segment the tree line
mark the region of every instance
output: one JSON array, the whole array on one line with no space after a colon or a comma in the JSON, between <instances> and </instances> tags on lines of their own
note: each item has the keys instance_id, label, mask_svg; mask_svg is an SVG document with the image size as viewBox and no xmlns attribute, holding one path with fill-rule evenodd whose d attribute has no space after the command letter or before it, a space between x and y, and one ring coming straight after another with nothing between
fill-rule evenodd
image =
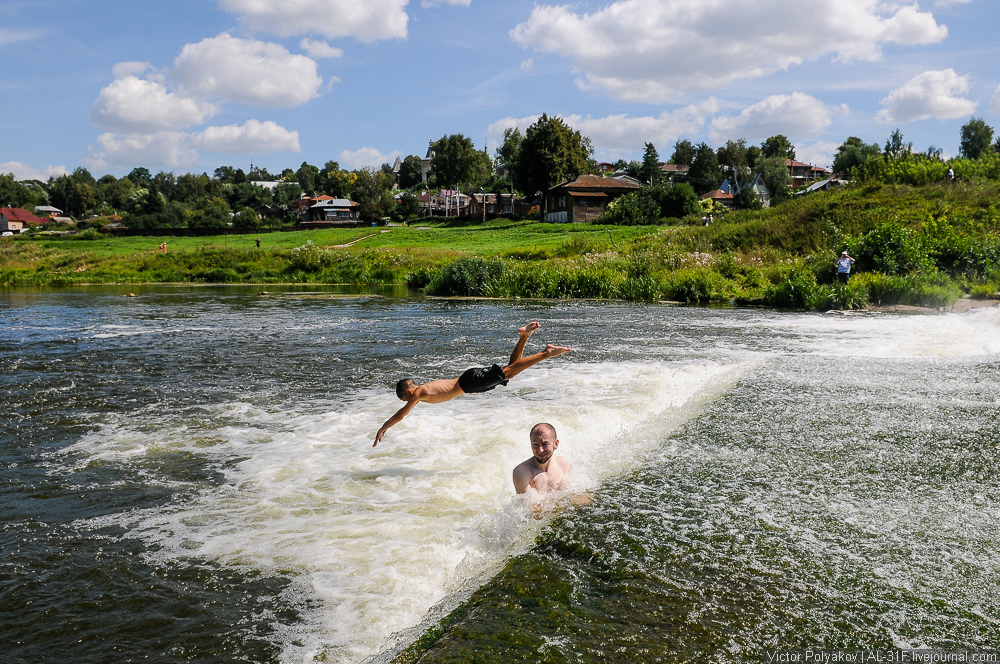
<instances>
[{"instance_id":1,"label":"tree line","mask_svg":"<svg viewBox=\"0 0 1000 664\"><path fill-rule=\"evenodd\" d=\"M325 195L357 201L362 220L373 221L388 217L411 218L418 214L421 191L436 188L537 197L544 219L546 198L542 193L561 182L599 170L591 140L557 117L543 114L523 132L517 128L507 129L495 154L476 149L471 139L461 134L445 135L430 145L434 160L425 182L421 157L412 154L403 159L397 177L389 163L378 168L342 169L337 161L327 161L322 168L308 163L273 174L257 166L247 172L232 166L220 166L211 174L153 173L139 166L121 178L108 174L96 179L85 167L49 180L16 181L12 174L0 174L0 203L16 207L51 205L80 220L92 215L121 215L131 228L194 228L255 227L295 222L294 217L260 219L253 208L262 205L286 208L304 196ZM915 152L897 128L882 147L851 136L838 147L833 162L833 172L857 179L916 184L944 179L950 164L959 178L981 176L1000 179L1000 139L984 120L974 117L960 129L960 158L944 163L941 149L931 146L924 152ZM752 208L761 205L751 188L759 176L767 186L774 204L791 197L790 180L786 160L795 160L795 148L786 136L778 134L752 146L744 139L730 140L718 148L684 139L677 140L667 163L689 167L683 181L696 196L718 188L727 177L733 185L737 207ZM688 191L668 192L663 189L679 183L664 178L659 154L654 144L646 142L642 161L616 161L612 166L647 185L646 206L660 205L662 216L678 216L693 209ZM256 182L280 182L272 188L252 184ZM403 192L398 199L393 196L397 187Z\"/></svg>"}]
</instances>

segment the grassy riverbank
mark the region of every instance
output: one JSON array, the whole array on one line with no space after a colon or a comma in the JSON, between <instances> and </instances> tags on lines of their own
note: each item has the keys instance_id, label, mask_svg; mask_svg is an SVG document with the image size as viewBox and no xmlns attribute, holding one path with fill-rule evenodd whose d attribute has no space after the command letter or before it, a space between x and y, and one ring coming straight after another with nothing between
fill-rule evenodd
<instances>
[{"instance_id":1,"label":"grassy riverbank","mask_svg":"<svg viewBox=\"0 0 1000 664\"><path fill-rule=\"evenodd\" d=\"M693 219L664 226L608 227L494 220L486 226L436 222L403 228L306 231L265 234L259 251L250 235L205 238L68 236L6 239L0 243L0 285L59 285L93 283L289 283L408 284L432 294L507 297L593 297L692 302L735 302L794 308L862 308L871 304L949 305L964 292L984 298L1000 289L1000 191L996 183L914 186L880 186L814 194L768 210L730 213L706 228ZM834 257L844 248L857 258L856 275L846 287L835 283ZM167 242L167 253L157 250L161 242Z\"/></svg>"}]
</instances>

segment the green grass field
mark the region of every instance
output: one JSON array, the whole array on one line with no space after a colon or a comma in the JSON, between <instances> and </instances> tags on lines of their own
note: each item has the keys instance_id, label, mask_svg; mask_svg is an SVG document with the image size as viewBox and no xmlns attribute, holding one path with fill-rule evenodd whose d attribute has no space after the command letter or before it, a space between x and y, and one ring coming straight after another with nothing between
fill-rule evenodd
<instances>
[{"instance_id":1,"label":"green grass field","mask_svg":"<svg viewBox=\"0 0 1000 664\"><path fill-rule=\"evenodd\" d=\"M767 210L729 213L708 228L689 218L686 225L621 227L495 220L486 224L433 220L404 227L319 230L263 233L261 250L255 249L256 234L201 237L153 237L35 236L0 239L0 286L132 283L273 283L406 284L438 295L484 295L502 297L608 297L641 300L666 299L687 302L741 302L793 308L862 308L870 304L922 304L942 307L965 292L987 297L1000 287L1000 190L995 182L977 184L861 187L810 195ZM842 248L858 258L859 277L847 288L836 286L833 260ZM166 241L168 252L158 249Z\"/></svg>"}]
</instances>

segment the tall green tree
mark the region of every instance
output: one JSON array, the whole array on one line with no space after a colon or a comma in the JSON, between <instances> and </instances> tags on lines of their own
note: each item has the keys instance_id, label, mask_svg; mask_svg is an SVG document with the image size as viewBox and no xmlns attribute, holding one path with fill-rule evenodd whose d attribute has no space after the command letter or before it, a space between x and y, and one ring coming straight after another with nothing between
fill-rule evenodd
<instances>
[{"instance_id":1,"label":"tall green tree","mask_svg":"<svg viewBox=\"0 0 1000 664\"><path fill-rule=\"evenodd\" d=\"M569 127L561 118L548 116L544 113L526 130L517 159L517 180L529 195L538 193L542 195L541 217L544 221L547 203L546 191L560 182L577 177L587 171L589 158L593 151L590 141L579 132Z\"/></svg>"},{"instance_id":2,"label":"tall green tree","mask_svg":"<svg viewBox=\"0 0 1000 664\"><path fill-rule=\"evenodd\" d=\"M791 176L786 163L786 157L778 156L779 157L762 158L757 165L757 169L768 188L771 194L771 201L773 205L779 204L791 198Z\"/></svg>"},{"instance_id":3,"label":"tall green tree","mask_svg":"<svg viewBox=\"0 0 1000 664\"><path fill-rule=\"evenodd\" d=\"M355 172L356 177L353 189L353 198L359 205L359 215L362 220L368 222L377 222L390 215L395 204L392 195L394 180L393 174L371 168L364 168Z\"/></svg>"},{"instance_id":4,"label":"tall green tree","mask_svg":"<svg viewBox=\"0 0 1000 664\"><path fill-rule=\"evenodd\" d=\"M695 147L690 140L682 139L675 142L674 151L669 162L676 165L684 165L690 167L693 163L695 155Z\"/></svg>"},{"instance_id":5,"label":"tall green tree","mask_svg":"<svg viewBox=\"0 0 1000 664\"><path fill-rule=\"evenodd\" d=\"M148 168L142 167L135 167L125 177L129 179L136 187L147 188L147 189L151 187L153 183L153 178L151 173Z\"/></svg>"},{"instance_id":6,"label":"tall green tree","mask_svg":"<svg viewBox=\"0 0 1000 664\"><path fill-rule=\"evenodd\" d=\"M521 190L524 188L518 180L518 175L517 170L520 151L524 136L517 127L505 129L503 136L503 141L496 151L496 159L497 165L505 169L507 177L515 188Z\"/></svg>"},{"instance_id":7,"label":"tall green tree","mask_svg":"<svg viewBox=\"0 0 1000 664\"><path fill-rule=\"evenodd\" d=\"M795 158L795 150L787 137L783 135L779 134L770 137L761 143L761 149L763 157L768 158L777 157L794 160Z\"/></svg>"},{"instance_id":8,"label":"tall green tree","mask_svg":"<svg viewBox=\"0 0 1000 664\"><path fill-rule=\"evenodd\" d=\"M351 198L352 186L355 178L351 172L341 169L337 161L328 161L315 179L315 189L316 193L329 195L338 198Z\"/></svg>"},{"instance_id":9,"label":"tall green tree","mask_svg":"<svg viewBox=\"0 0 1000 664\"><path fill-rule=\"evenodd\" d=\"M422 181L422 162L421 158L415 155L409 155L402 161L399 174L399 188L406 189L419 185Z\"/></svg>"},{"instance_id":10,"label":"tall green tree","mask_svg":"<svg viewBox=\"0 0 1000 664\"><path fill-rule=\"evenodd\" d=\"M66 213L78 219L82 218L91 210L97 207L97 201L95 193L96 181L86 168L78 167L70 174L51 179L48 184L51 200L54 206L61 209Z\"/></svg>"},{"instance_id":11,"label":"tall green tree","mask_svg":"<svg viewBox=\"0 0 1000 664\"><path fill-rule=\"evenodd\" d=\"M304 161L295 173L296 179L303 191L309 196L315 196L317 189L317 183L320 173L320 169Z\"/></svg>"},{"instance_id":12,"label":"tall green tree","mask_svg":"<svg viewBox=\"0 0 1000 664\"><path fill-rule=\"evenodd\" d=\"M749 164L749 149L746 144L746 140L741 138L737 140L730 140L717 150L717 157L720 165L735 190L734 199L738 207L755 209L759 207L759 201L752 191L752 186L756 175ZM760 161L761 157L755 160Z\"/></svg>"},{"instance_id":13,"label":"tall green tree","mask_svg":"<svg viewBox=\"0 0 1000 664\"><path fill-rule=\"evenodd\" d=\"M472 140L461 134L445 135L436 141L433 146L434 156L432 163L432 169L439 184L449 188L469 184L474 177L479 157Z\"/></svg>"},{"instance_id":14,"label":"tall green tree","mask_svg":"<svg viewBox=\"0 0 1000 664\"><path fill-rule=\"evenodd\" d=\"M639 172L640 180L646 184L654 186L660 182L662 176L662 172L660 168L660 160L659 155L655 147L652 143L646 142L644 148L644 153L641 167Z\"/></svg>"},{"instance_id":15,"label":"tall green tree","mask_svg":"<svg viewBox=\"0 0 1000 664\"><path fill-rule=\"evenodd\" d=\"M901 159L912 153L912 142L905 142L902 134L899 128L896 128L887 140L884 149L884 155L888 158L895 160Z\"/></svg>"},{"instance_id":16,"label":"tall green tree","mask_svg":"<svg viewBox=\"0 0 1000 664\"><path fill-rule=\"evenodd\" d=\"M853 169L863 165L868 159L879 156L882 149L876 144L867 144L859 137L851 136L839 146L835 154L832 168L834 173L849 175Z\"/></svg>"},{"instance_id":17,"label":"tall green tree","mask_svg":"<svg viewBox=\"0 0 1000 664\"><path fill-rule=\"evenodd\" d=\"M972 117L966 124L961 127L960 155L969 159L977 159L984 154L990 151L995 130L981 118Z\"/></svg>"},{"instance_id":18,"label":"tall green tree","mask_svg":"<svg viewBox=\"0 0 1000 664\"><path fill-rule=\"evenodd\" d=\"M688 176L689 181L699 195L706 193L719 187L723 178L723 174L718 162L716 152L707 144L702 142L695 149L695 155Z\"/></svg>"}]
</instances>

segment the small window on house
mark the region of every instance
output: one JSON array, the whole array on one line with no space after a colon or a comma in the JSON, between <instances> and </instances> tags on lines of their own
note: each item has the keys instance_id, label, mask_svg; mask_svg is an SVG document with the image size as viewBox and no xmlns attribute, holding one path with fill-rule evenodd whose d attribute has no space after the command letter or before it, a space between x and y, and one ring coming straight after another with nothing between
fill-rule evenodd
<instances>
[{"instance_id":1,"label":"small window on house","mask_svg":"<svg viewBox=\"0 0 1000 664\"><path fill-rule=\"evenodd\" d=\"M580 206L586 207L588 204L586 199L579 199L577 204Z\"/></svg>"},{"instance_id":2,"label":"small window on house","mask_svg":"<svg viewBox=\"0 0 1000 664\"><path fill-rule=\"evenodd\" d=\"M492 204L488 206L488 211L489 213L493 213L494 211L494 204L493 206Z\"/></svg>"}]
</instances>

